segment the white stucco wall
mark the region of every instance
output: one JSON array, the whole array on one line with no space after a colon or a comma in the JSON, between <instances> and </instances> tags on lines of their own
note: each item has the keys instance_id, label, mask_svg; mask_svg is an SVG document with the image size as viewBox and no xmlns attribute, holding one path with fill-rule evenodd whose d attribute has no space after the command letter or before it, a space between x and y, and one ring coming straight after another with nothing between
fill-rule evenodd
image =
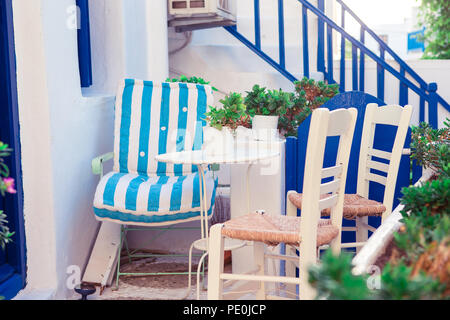
<instances>
[{"instance_id":1,"label":"white stucco wall","mask_svg":"<svg viewBox=\"0 0 450 320\"><path fill-rule=\"evenodd\" d=\"M294 87L290 82L269 65L222 28L193 31L192 42L184 49L170 56L170 70L173 76L184 74L190 76L200 76L209 81L220 90L224 92L234 91L243 93L251 89L254 84L258 84L271 88L293 91ZM287 70L298 78L303 77L303 58L301 16L301 6L297 0L285 1L285 28L286 62ZM436 82L438 86L438 92L445 100L450 101L450 87L448 80L450 60L408 60L407 62L426 82ZM262 45L263 50L278 62L278 10L276 1L261 1L261 23ZM238 1L237 19L238 31L245 35L250 41L254 41L253 1ZM310 77L316 79L323 79L323 75L316 72L317 32L317 16L309 13L309 47ZM390 104L398 104L399 88L399 82L386 71L385 82L385 101ZM366 58L366 71L365 82L366 92L376 95L377 82L376 63ZM409 102L414 108L412 123L417 124L419 117L419 97L409 89ZM185 38L180 34L176 34L173 29L169 27L169 47L178 48ZM334 21L340 24L340 11L333 7L334 1L326 1L326 12ZM340 37L335 30L333 33L334 57L340 59ZM346 61L346 89L351 90L352 81L351 60ZM439 122L441 126L449 113L439 106ZM334 60L334 79L339 81L339 60ZM391 61L387 55L387 61L398 71L399 65ZM366 36L370 48L371 45L370 37ZM220 92L217 98L222 98Z\"/></svg>"},{"instance_id":2,"label":"white stucco wall","mask_svg":"<svg viewBox=\"0 0 450 320\"><path fill-rule=\"evenodd\" d=\"M94 88L81 91L79 78L76 29L67 28L67 8L74 5L75 0L13 0L17 67L19 111L21 135L24 194L24 208L27 254L27 285L17 298L35 297L34 292L46 291L48 296L59 298L71 297L74 293L65 286L69 275L65 272L68 266L75 265L84 270L98 226L92 211L92 201L98 178L91 174L91 159L113 149L113 115L115 86L122 77L163 78L167 76L167 49L166 23L162 24L166 10L165 1L157 5L142 1L144 13L132 21L137 25L146 25L138 37L134 33L130 39L127 32L132 24L129 17L125 19L130 1L108 0L93 7L93 14L101 13L107 35L96 29L100 24L98 20L92 26L94 61ZM125 46L146 53L140 58L147 61L145 69L130 66L134 56L126 52ZM159 53L157 61L149 60ZM100 64L101 57L109 57ZM153 29L147 26L153 23Z\"/></svg>"}]
</instances>

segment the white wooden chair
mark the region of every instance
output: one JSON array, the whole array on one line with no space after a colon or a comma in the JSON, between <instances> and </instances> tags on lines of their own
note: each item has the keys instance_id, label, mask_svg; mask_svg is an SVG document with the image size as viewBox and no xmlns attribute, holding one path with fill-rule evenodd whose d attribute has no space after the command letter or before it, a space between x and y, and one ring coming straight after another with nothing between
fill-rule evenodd
<instances>
[{"instance_id":1,"label":"white wooden chair","mask_svg":"<svg viewBox=\"0 0 450 320\"><path fill-rule=\"evenodd\" d=\"M208 299L220 299L224 298L223 285L224 280L238 280L255 281L260 283L256 295L257 299L273 298L266 291L265 282L285 283L300 286L300 299L313 299L316 291L308 284L308 266L317 263L317 247L328 243L335 253L340 254L342 217L346 176L351 146L357 114L357 109L341 109L330 112L327 108L315 109L312 115L306 161L306 173L304 187L305 191L301 217L292 216L272 215L264 213L253 213L230 220L222 224L216 224L211 228L208 277ZM224 273L223 264L223 247L225 238L230 238L253 241L255 266L259 267L255 274L236 274ZM275 276L267 275L265 266L267 258L286 261L300 267L299 278L293 273L286 276ZM335 167L323 168L323 163L326 140L328 136L340 136L339 147ZM276 245L280 243L286 243L289 254L294 250L300 250L301 258L295 254L291 255L265 253L265 244ZM326 208L331 208L331 219L320 219L320 211ZM334 177L333 181L322 184L322 179ZM328 198L320 199L320 194L327 194Z\"/></svg>"},{"instance_id":2,"label":"white wooden chair","mask_svg":"<svg viewBox=\"0 0 450 320\"><path fill-rule=\"evenodd\" d=\"M376 231L373 227L368 225L368 216L381 216L383 220L387 218L392 211L396 184L399 167L405 141L408 130L412 112L412 108L409 104L404 107L396 105L391 105L379 107L377 104L368 104L366 110L362 134L358 169L357 194L345 194L343 217L347 219L356 219L356 227L343 227L343 231L352 231L356 232L356 243L342 243L342 248L360 247L365 244L368 238L368 231ZM397 130L392 150L391 152L382 151L374 148L374 136L376 124L383 124L396 126ZM287 197L287 215L296 215L297 208L301 208L303 196L295 191L289 191ZM369 185L370 181L385 185L384 198L382 203L369 199ZM322 216L327 216L330 214L329 210L322 210ZM389 160L389 164L380 161L375 158ZM379 172L387 173L387 176L380 175Z\"/></svg>"}]
</instances>

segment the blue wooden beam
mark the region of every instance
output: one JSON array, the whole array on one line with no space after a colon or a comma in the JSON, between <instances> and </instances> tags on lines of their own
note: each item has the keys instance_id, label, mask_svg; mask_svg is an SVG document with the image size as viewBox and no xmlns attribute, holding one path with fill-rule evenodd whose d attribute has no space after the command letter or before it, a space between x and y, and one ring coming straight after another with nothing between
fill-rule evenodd
<instances>
[{"instance_id":1,"label":"blue wooden beam","mask_svg":"<svg viewBox=\"0 0 450 320\"><path fill-rule=\"evenodd\" d=\"M261 34L260 15L260 0L254 0L254 13L255 17L254 21L255 25L255 46L259 49L261 49Z\"/></svg>"},{"instance_id":2,"label":"blue wooden beam","mask_svg":"<svg viewBox=\"0 0 450 320\"><path fill-rule=\"evenodd\" d=\"M285 68L285 45L284 24L284 11L283 0L278 0L278 19L279 39L279 63L282 68Z\"/></svg>"},{"instance_id":3,"label":"blue wooden beam","mask_svg":"<svg viewBox=\"0 0 450 320\"><path fill-rule=\"evenodd\" d=\"M438 87L436 83L430 83L428 86L429 95L430 97L428 105L428 113L429 115L428 122L430 126L436 129L438 128L438 97L436 92Z\"/></svg>"},{"instance_id":4,"label":"blue wooden beam","mask_svg":"<svg viewBox=\"0 0 450 320\"><path fill-rule=\"evenodd\" d=\"M333 72L333 49L332 28L327 23L327 67L326 78L329 84L334 83Z\"/></svg>"},{"instance_id":5,"label":"blue wooden beam","mask_svg":"<svg viewBox=\"0 0 450 320\"><path fill-rule=\"evenodd\" d=\"M404 106L408 104L408 88L405 84L400 81L399 90L399 104L402 106ZM401 73L404 77L405 75L405 69L402 67L400 67L400 75Z\"/></svg>"},{"instance_id":6,"label":"blue wooden beam","mask_svg":"<svg viewBox=\"0 0 450 320\"><path fill-rule=\"evenodd\" d=\"M377 96L379 99L384 101L384 82L385 72L383 67L381 63L378 63L377 66ZM383 48L380 48L380 59L384 60L385 57Z\"/></svg>"},{"instance_id":7,"label":"blue wooden beam","mask_svg":"<svg viewBox=\"0 0 450 320\"><path fill-rule=\"evenodd\" d=\"M365 56L363 52L360 52L360 57L359 80L359 91L365 91ZM362 25L360 31L360 42L364 44L365 42L365 29Z\"/></svg>"},{"instance_id":8,"label":"blue wooden beam","mask_svg":"<svg viewBox=\"0 0 450 320\"><path fill-rule=\"evenodd\" d=\"M92 77L92 62L91 55L90 32L89 9L88 0L76 0L76 3L79 9L80 17L80 24L77 35L78 41L78 50L79 66L81 87L88 87L93 84Z\"/></svg>"},{"instance_id":9,"label":"blue wooden beam","mask_svg":"<svg viewBox=\"0 0 450 320\"><path fill-rule=\"evenodd\" d=\"M345 71L346 65L345 61L346 57L345 56L346 52L345 51L346 41L344 35L341 34L341 46L340 75L340 93L345 92ZM345 26L345 12L344 8L341 12L341 26L344 30Z\"/></svg>"},{"instance_id":10,"label":"blue wooden beam","mask_svg":"<svg viewBox=\"0 0 450 320\"><path fill-rule=\"evenodd\" d=\"M358 91L358 63L357 48L355 44L352 44L352 90L354 91Z\"/></svg>"},{"instance_id":11,"label":"blue wooden beam","mask_svg":"<svg viewBox=\"0 0 450 320\"><path fill-rule=\"evenodd\" d=\"M324 73L325 71L325 51L324 28L324 24L323 20L319 19L318 20L318 35L317 56L317 70ZM325 1L323 0L318 0L317 4L317 8L322 12L324 13L325 11Z\"/></svg>"},{"instance_id":12,"label":"blue wooden beam","mask_svg":"<svg viewBox=\"0 0 450 320\"><path fill-rule=\"evenodd\" d=\"M302 8L302 29L303 51L303 74L304 76L309 78L309 56L308 35L308 22L307 9L305 5L303 5Z\"/></svg>"}]
</instances>

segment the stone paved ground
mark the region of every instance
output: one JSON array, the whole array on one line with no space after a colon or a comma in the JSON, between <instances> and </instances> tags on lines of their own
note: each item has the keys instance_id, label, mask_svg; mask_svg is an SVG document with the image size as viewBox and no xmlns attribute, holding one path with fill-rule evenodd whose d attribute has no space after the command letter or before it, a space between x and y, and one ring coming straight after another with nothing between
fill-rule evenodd
<instances>
[{"instance_id":1,"label":"stone paved ground","mask_svg":"<svg viewBox=\"0 0 450 320\"><path fill-rule=\"evenodd\" d=\"M186 298L188 283L188 275L182 275L143 276L121 276L119 280L119 289L115 291L113 287L107 287L100 296L98 287L95 294L89 297L90 299L109 300L170 300L187 299L189 300L196 299L196 279L197 261L194 261L193 266L192 287ZM188 270L188 262L186 257L161 258L148 258L139 260L124 264L120 271L124 272L183 272ZM206 290L200 290L200 299L206 299ZM228 270L232 265L227 265Z\"/></svg>"}]
</instances>

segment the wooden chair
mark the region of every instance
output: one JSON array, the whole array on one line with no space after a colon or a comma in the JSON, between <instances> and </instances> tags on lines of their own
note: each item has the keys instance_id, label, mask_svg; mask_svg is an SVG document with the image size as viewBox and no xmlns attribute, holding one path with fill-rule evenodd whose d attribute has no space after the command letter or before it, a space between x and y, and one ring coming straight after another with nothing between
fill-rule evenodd
<instances>
[{"instance_id":1,"label":"wooden chair","mask_svg":"<svg viewBox=\"0 0 450 320\"><path fill-rule=\"evenodd\" d=\"M273 215L266 213L253 213L230 220L222 224L216 224L211 229L209 257L208 284L208 299L223 299L223 280L242 280L259 282L260 286L256 294L257 299L271 298L266 291L265 282L285 283L300 286L299 299L314 299L315 291L308 283L308 267L317 262L317 247L328 243L335 253L339 254L340 250L342 217L346 176L351 146L357 114L355 108L335 110L331 112L327 109L321 108L314 111L312 115L306 162L306 175L304 183L305 191L301 217L291 216ZM253 241L254 255L254 261L259 270L254 274L237 274L223 273L223 247L225 238L230 238ZM300 267L299 278L292 274L285 276L275 276L267 275L265 264L267 258L286 261ZM340 136L340 143L335 166L322 169L326 141L328 136ZM290 248L287 252L299 249L301 257L294 255L286 255L265 253L265 245L276 245L283 242ZM320 211L326 208L330 208L331 219L320 219ZM322 179L333 177L333 181L322 184ZM327 194L328 198L320 199L320 194Z\"/></svg>"},{"instance_id":2,"label":"wooden chair","mask_svg":"<svg viewBox=\"0 0 450 320\"><path fill-rule=\"evenodd\" d=\"M342 231L352 231L356 232L356 243L342 243L342 248L356 247L358 248L365 244L368 238L368 231L376 231L373 227L368 225L368 216L381 216L383 221L392 211L397 178L400 162L413 108L409 105L404 107L393 105L378 107L378 104L368 104L365 115L361 143L358 169L357 194L345 194L343 216L347 219L352 219L356 220L356 227L344 227ZM397 130L392 150L391 152L382 151L374 148L374 136L376 124L382 124L396 126ZM296 215L297 208L301 208L303 196L295 191L289 191L287 195L287 215ZM383 203L369 199L369 183L372 181L381 184L385 187ZM322 210L322 216L330 216L330 209ZM389 160L389 164L380 161L379 159ZM387 174L387 176L381 175L380 172Z\"/></svg>"}]
</instances>

